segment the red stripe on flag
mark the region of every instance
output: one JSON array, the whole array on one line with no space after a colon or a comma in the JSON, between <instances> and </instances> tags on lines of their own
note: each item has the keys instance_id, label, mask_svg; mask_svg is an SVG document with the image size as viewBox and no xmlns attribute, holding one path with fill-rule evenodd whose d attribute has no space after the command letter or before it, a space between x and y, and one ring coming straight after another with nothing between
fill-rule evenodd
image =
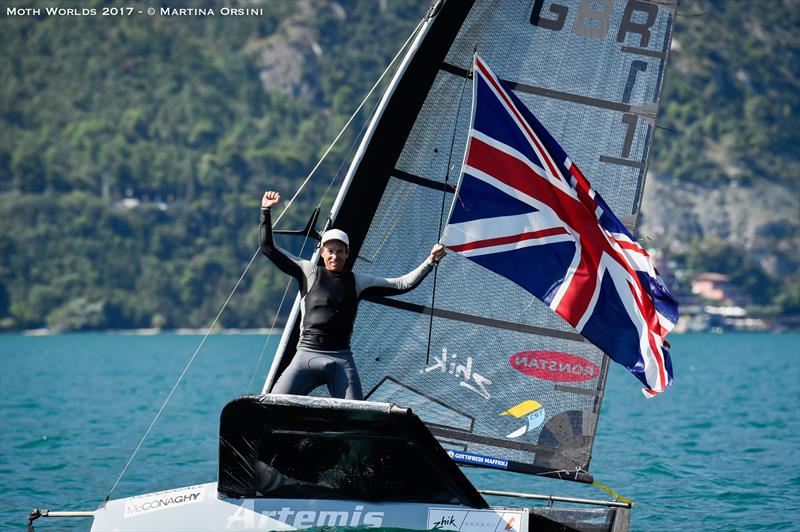
<instances>
[{"instance_id":1,"label":"red stripe on flag","mask_svg":"<svg viewBox=\"0 0 800 532\"><path fill-rule=\"evenodd\" d=\"M620 240L612 237L615 243L617 243L621 248L636 252L649 257L649 254L643 249L638 244L627 241Z\"/></svg>"},{"instance_id":2,"label":"red stripe on flag","mask_svg":"<svg viewBox=\"0 0 800 532\"><path fill-rule=\"evenodd\" d=\"M649 259L651 255L645 251L640 245L630 241L626 240L621 240L617 239L612 236L611 239L620 247L629 251L643 255Z\"/></svg>"},{"instance_id":3,"label":"red stripe on flag","mask_svg":"<svg viewBox=\"0 0 800 532\"><path fill-rule=\"evenodd\" d=\"M568 234L564 228L558 227L537 231L527 232L519 234L470 242L460 245L448 246L448 248L455 252L461 252L476 249L535 239L562 234Z\"/></svg>"}]
</instances>

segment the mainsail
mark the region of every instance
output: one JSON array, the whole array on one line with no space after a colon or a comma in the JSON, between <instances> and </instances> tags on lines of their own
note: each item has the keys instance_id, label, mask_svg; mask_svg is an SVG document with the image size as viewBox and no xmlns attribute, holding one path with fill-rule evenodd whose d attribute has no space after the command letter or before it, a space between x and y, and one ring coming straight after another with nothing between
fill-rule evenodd
<instances>
[{"instance_id":1,"label":"mainsail","mask_svg":"<svg viewBox=\"0 0 800 532\"><path fill-rule=\"evenodd\" d=\"M355 158L331 213L332 225L350 234L352 270L382 276L399 275L419 264L440 234L454 191L469 126L471 98L469 80L473 54L477 51L574 158L615 213L633 229L637 221L677 0L482 0L437 2L389 88ZM351 344L367 399L412 407L456 462L591 482L588 470L608 368L607 358L552 311L514 283L467 260L448 256L421 287L403 296L362 301ZM298 332L297 301L265 386L267 392L293 355Z\"/></svg>"}]
</instances>

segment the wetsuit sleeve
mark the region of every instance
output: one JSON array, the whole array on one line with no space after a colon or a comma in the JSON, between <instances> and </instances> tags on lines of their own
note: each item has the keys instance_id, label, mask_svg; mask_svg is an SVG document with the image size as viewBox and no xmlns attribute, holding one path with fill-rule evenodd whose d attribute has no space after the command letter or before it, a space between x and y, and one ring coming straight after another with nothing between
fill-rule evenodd
<instances>
[{"instance_id":1,"label":"wetsuit sleeve","mask_svg":"<svg viewBox=\"0 0 800 532\"><path fill-rule=\"evenodd\" d=\"M384 278L363 274L355 274L356 291L359 298L402 294L410 291L417 287L434 267L434 263L427 259L421 265L408 273L400 277L392 278Z\"/></svg>"},{"instance_id":2,"label":"wetsuit sleeve","mask_svg":"<svg viewBox=\"0 0 800 532\"><path fill-rule=\"evenodd\" d=\"M300 284L301 290L304 294L307 290L307 277L312 274L313 267L312 263L294 256L274 244L272 230L271 217L269 209L261 209L260 224L260 246L261 252L275 264L280 270L296 279Z\"/></svg>"}]
</instances>

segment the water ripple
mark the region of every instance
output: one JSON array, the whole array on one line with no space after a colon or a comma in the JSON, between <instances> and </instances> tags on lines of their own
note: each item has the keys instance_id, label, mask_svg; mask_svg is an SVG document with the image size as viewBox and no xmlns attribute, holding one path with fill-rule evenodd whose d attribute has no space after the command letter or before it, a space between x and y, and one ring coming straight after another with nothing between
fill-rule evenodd
<instances>
[{"instance_id":1,"label":"water ripple","mask_svg":"<svg viewBox=\"0 0 800 532\"><path fill-rule=\"evenodd\" d=\"M42 447L56 449L60 447L62 438L58 436L47 436L43 435L18 445L14 447L21 450L28 449L40 448Z\"/></svg>"}]
</instances>

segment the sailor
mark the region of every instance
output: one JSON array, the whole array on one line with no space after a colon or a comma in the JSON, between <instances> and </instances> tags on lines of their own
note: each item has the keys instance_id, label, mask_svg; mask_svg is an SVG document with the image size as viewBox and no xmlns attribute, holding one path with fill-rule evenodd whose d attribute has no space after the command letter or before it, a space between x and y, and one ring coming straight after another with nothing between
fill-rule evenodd
<instances>
[{"instance_id":1,"label":"sailor","mask_svg":"<svg viewBox=\"0 0 800 532\"><path fill-rule=\"evenodd\" d=\"M350 339L356 315L358 302L363 297L402 294L417 287L445 254L444 246L435 244L426 260L411 272L396 278L383 278L344 270L349 253L349 239L346 233L337 229L328 230L322 235L320 253L324 266L295 257L273 243L270 209L280 202L280 193L268 190L262 197L260 232L261 251L282 271L295 278L299 282L301 310L300 336L295 356L272 388L272 393L306 395L321 384L326 384L332 397L360 400L364 397L350 347Z\"/></svg>"}]
</instances>

